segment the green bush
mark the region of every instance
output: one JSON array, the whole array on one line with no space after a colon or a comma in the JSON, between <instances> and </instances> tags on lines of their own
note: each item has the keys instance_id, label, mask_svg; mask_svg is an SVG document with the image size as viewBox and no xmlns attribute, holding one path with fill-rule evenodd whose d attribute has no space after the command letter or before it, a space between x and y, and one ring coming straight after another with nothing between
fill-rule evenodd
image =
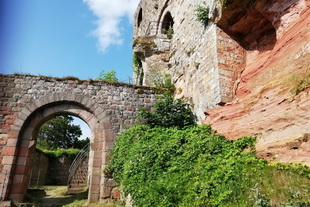
<instances>
[{"instance_id":1,"label":"green bush","mask_svg":"<svg viewBox=\"0 0 310 207\"><path fill-rule=\"evenodd\" d=\"M260 163L252 153L247 153L243 151L244 147L253 142L253 138L246 138L240 141L232 142L217 134L208 126L197 126L181 130L173 128L151 128L147 126L137 126L123 133L119 138L112 154L111 166L114 171L114 178L120 182L124 187L125 194L129 194L133 197L134 203L138 206L188 206L188 203L192 203L192 206L206 206L211 205L215 206L227 201L233 197L237 203L241 194L234 189L242 189L247 171L246 165L250 166L254 163Z\"/></svg>"},{"instance_id":2,"label":"green bush","mask_svg":"<svg viewBox=\"0 0 310 207\"><path fill-rule=\"evenodd\" d=\"M144 125L138 125L122 133L113 148L110 166L114 178L121 183L125 194L130 194L136 206L144 206L181 207L212 206L269 206L265 203L281 204L289 202L306 202L310 198L309 179L305 176L301 176L291 171L287 171L286 166L269 166L265 160L257 159L253 150L255 138L245 137L239 140L231 141L213 131L209 126L197 126L180 129L174 128L151 127ZM302 167L303 174L309 174L309 169ZM276 181L281 177L281 182Z\"/></svg>"},{"instance_id":3,"label":"green bush","mask_svg":"<svg viewBox=\"0 0 310 207\"><path fill-rule=\"evenodd\" d=\"M37 150L42 153L46 154L48 157L53 158L59 158L63 156L66 156L71 159L74 159L76 156L80 151L80 149L71 149L73 148L68 149L64 149L60 148L55 150L49 150L43 149L37 146L36 149Z\"/></svg>"},{"instance_id":4,"label":"green bush","mask_svg":"<svg viewBox=\"0 0 310 207\"><path fill-rule=\"evenodd\" d=\"M140 119L145 121L145 124L151 127L165 127L167 128L172 127L183 128L187 126L191 126L196 124L194 118L194 116L191 111L187 104L186 104L180 99L175 99L166 93L165 95L161 97L155 102L154 106L154 110L152 113L144 108L140 108L138 116Z\"/></svg>"},{"instance_id":5,"label":"green bush","mask_svg":"<svg viewBox=\"0 0 310 207\"><path fill-rule=\"evenodd\" d=\"M206 27L208 24L210 20L209 17L209 7L205 6L207 5L200 6L202 5L198 5L194 11L195 13L195 15L198 21L199 21Z\"/></svg>"},{"instance_id":6,"label":"green bush","mask_svg":"<svg viewBox=\"0 0 310 207\"><path fill-rule=\"evenodd\" d=\"M118 82L118 77L117 79L115 70L112 70L105 72L103 69L100 73L99 77L96 78L96 80L102 80L113 83Z\"/></svg>"}]
</instances>

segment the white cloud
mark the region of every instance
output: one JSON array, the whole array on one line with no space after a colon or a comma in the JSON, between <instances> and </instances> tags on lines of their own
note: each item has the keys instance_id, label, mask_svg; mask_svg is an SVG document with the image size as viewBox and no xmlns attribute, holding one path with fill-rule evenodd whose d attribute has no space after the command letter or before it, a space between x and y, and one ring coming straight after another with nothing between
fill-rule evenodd
<instances>
[{"instance_id":1,"label":"white cloud","mask_svg":"<svg viewBox=\"0 0 310 207\"><path fill-rule=\"evenodd\" d=\"M83 2L87 4L89 8L98 18L97 23L96 21L97 26L96 30L94 30L92 34L98 38L98 45L100 50L104 52L110 45L119 45L123 42L120 25L121 18L126 17L130 20L131 24L133 21L133 16L137 6L140 0L83 0Z\"/></svg>"}]
</instances>

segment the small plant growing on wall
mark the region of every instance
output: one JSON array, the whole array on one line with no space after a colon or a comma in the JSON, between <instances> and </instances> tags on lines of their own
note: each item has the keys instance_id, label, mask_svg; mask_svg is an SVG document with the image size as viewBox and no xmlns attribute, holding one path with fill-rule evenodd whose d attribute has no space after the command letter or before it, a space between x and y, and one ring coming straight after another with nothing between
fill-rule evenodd
<instances>
[{"instance_id":1,"label":"small plant growing on wall","mask_svg":"<svg viewBox=\"0 0 310 207\"><path fill-rule=\"evenodd\" d=\"M166 32L168 38L171 39L174 33L174 31L172 27L170 26Z\"/></svg>"},{"instance_id":2,"label":"small plant growing on wall","mask_svg":"<svg viewBox=\"0 0 310 207\"><path fill-rule=\"evenodd\" d=\"M199 21L206 27L208 24L210 19L209 18L209 7L206 6L206 3L203 4L205 5L198 5L194 11L195 11L195 15L198 21Z\"/></svg>"},{"instance_id":3,"label":"small plant growing on wall","mask_svg":"<svg viewBox=\"0 0 310 207\"><path fill-rule=\"evenodd\" d=\"M96 78L96 80L102 80L112 83L118 82L118 77L117 79L115 70L112 70L105 72L103 69L100 73L99 77Z\"/></svg>"}]
</instances>

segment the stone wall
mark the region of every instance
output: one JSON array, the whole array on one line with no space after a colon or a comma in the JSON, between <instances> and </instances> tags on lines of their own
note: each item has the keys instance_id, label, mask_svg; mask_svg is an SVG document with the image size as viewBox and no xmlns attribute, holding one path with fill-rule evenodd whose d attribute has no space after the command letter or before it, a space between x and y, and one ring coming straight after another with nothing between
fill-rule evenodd
<instances>
[{"instance_id":1,"label":"stone wall","mask_svg":"<svg viewBox=\"0 0 310 207\"><path fill-rule=\"evenodd\" d=\"M73 160L65 156L62 157L53 159L54 158L50 158L49 161L48 172L47 174L46 185L67 185L68 183L68 181L69 169L73 161Z\"/></svg>"},{"instance_id":2,"label":"stone wall","mask_svg":"<svg viewBox=\"0 0 310 207\"><path fill-rule=\"evenodd\" d=\"M42 186L46 185L47 176L49 169L49 160L48 156L41 152L37 150L35 150L32 156L32 167L30 175L29 187L35 187Z\"/></svg>"},{"instance_id":3,"label":"stone wall","mask_svg":"<svg viewBox=\"0 0 310 207\"><path fill-rule=\"evenodd\" d=\"M85 121L92 130L90 158L90 178L89 201L92 202L98 201L100 198L109 197L109 183L103 178L102 168L107 165L109 160L108 153L112 148L118 134L122 131L132 126L135 122L137 112L140 107L151 108L158 94L155 89L144 87L138 87L131 85L119 83L107 83L103 81L82 81L72 77L64 78L56 78L25 75L0 75L0 159L0 184L3 188L2 195L5 199L9 199L17 201L22 201L28 186L31 169L31 157L34 149L37 132L41 125L48 120L58 115L72 115L80 118Z\"/></svg>"},{"instance_id":4,"label":"stone wall","mask_svg":"<svg viewBox=\"0 0 310 207\"><path fill-rule=\"evenodd\" d=\"M309 154L309 142L302 141L309 135L310 113L305 109L309 107L309 84L297 94L291 93L299 84L307 82L309 74L309 45L310 33L309 28L310 0L266 0L246 1L242 0L226 1L224 8L219 1L163 0L153 1L141 0L134 18L138 21L138 14L142 11L139 25L135 21L134 44L133 49L142 62L143 81L143 85L152 85L154 81L154 74L169 73L176 87L175 96L184 99L191 107L200 123L209 124L220 133L231 139L235 139L244 136L258 136L257 150L262 157L275 159L284 162L298 162L310 165ZM209 24L205 28L197 19L195 15L195 9L199 5L209 7ZM170 38L162 30L163 22L167 14L171 14L174 34ZM155 30L148 34L149 25L155 25Z\"/></svg>"},{"instance_id":5,"label":"stone wall","mask_svg":"<svg viewBox=\"0 0 310 207\"><path fill-rule=\"evenodd\" d=\"M218 62L217 55L217 29L215 25L211 24L206 27L197 20L194 11L198 5L203 5L203 1L187 1L181 0L167 1L157 1L158 7L154 7L155 1L152 3L146 0L142 0L139 5L135 17L138 21L139 11L143 11L142 20L139 25L135 21L134 44L134 52L140 57L143 66L144 80L142 84L152 86L154 80L163 73L167 73L171 75L176 87L176 97L185 99L192 107L199 121L204 119L204 113L205 109L214 107L221 102L220 74L217 68ZM173 28L174 34L170 40L162 30L164 22L164 17L170 12L173 19ZM150 29L150 24L153 32L149 35L146 31ZM208 6L212 7L214 6L212 1L208 1ZM150 38L147 43L146 38Z\"/></svg>"},{"instance_id":6,"label":"stone wall","mask_svg":"<svg viewBox=\"0 0 310 207\"><path fill-rule=\"evenodd\" d=\"M58 158L53 158L37 150L35 150L32 156L32 169L31 169L29 186L34 187L46 185L67 185L68 181L69 169L73 161L73 160L65 156Z\"/></svg>"}]
</instances>

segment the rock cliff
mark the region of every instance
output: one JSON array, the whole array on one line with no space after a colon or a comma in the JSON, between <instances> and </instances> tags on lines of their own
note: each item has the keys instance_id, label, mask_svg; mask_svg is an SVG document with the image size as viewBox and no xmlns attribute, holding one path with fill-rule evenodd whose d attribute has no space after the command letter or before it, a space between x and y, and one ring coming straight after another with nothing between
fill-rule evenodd
<instances>
[{"instance_id":1,"label":"rock cliff","mask_svg":"<svg viewBox=\"0 0 310 207\"><path fill-rule=\"evenodd\" d=\"M299 162L310 165L310 64L310 18L309 1L296 1L293 5L289 7L278 2L272 8L275 14L277 9L281 10L285 7L286 13L279 19L274 19L277 15L273 16L272 22L278 25L277 34L277 38L272 49L261 51L247 51L246 66L242 73L238 87L235 96L235 102L221 107L217 107L206 111L207 117L204 123L210 124L221 133L232 139L242 136L258 136L257 150L260 155L265 158L274 159L285 162Z\"/></svg>"},{"instance_id":2,"label":"rock cliff","mask_svg":"<svg viewBox=\"0 0 310 207\"><path fill-rule=\"evenodd\" d=\"M145 85L153 85L156 78L164 78L163 74L169 74L176 88L175 93L176 97L185 99L191 106L197 118L198 123L211 124L213 128L230 139L234 139L244 136L257 136L258 142L256 147L259 155L271 160L278 160L284 162L297 162L310 165L310 17L310 0L251 0L197 1L193 2L189 0L141 0L135 16L134 51L140 62L140 68L135 73L139 80L135 82ZM200 23L197 19L196 11L198 6L208 8L210 21L207 26ZM172 28L173 34L167 34Z\"/></svg>"}]
</instances>

